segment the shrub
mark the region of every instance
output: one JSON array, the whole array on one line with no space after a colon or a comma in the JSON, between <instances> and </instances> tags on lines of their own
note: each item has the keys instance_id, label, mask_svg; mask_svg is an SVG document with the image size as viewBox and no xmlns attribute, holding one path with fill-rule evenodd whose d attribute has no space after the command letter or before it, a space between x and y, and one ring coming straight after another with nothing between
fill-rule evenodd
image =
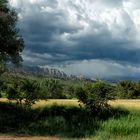
<instances>
[{"instance_id":1,"label":"shrub","mask_svg":"<svg viewBox=\"0 0 140 140\"><path fill-rule=\"evenodd\" d=\"M49 79L44 81L44 85L45 89L44 87L45 91L43 92L46 92L48 98L58 99L61 98L66 98L64 94L63 96L63 87L59 81L54 79Z\"/></svg>"},{"instance_id":2,"label":"shrub","mask_svg":"<svg viewBox=\"0 0 140 140\"><path fill-rule=\"evenodd\" d=\"M67 99L69 99L76 98L75 91L75 90L74 86L70 85L66 85L64 88L64 94L66 95Z\"/></svg>"},{"instance_id":3,"label":"shrub","mask_svg":"<svg viewBox=\"0 0 140 140\"><path fill-rule=\"evenodd\" d=\"M21 92L21 87L20 82L22 81L18 81L20 80L16 78L15 80L11 80L8 84L7 82L7 89L6 94L7 92L7 98L10 100L8 101L12 100L16 100L17 104L21 104L20 105L22 104L22 100L24 99L24 94L25 93Z\"/></svg>"},{"instance_id":4,"label":"shrub","mask_svg":"<svg viewBox=\"0 0 140 140\"><path fill-rule=\"evenodd\" d=\"M140 98L140 81L138 81L138 82L134 84L133 90L134 90L131 95L131 98L136 98L134 99L139 98Z\"/></svg>"},{"instance_id":5,"label":"shrub","mask_svg":"<svg viewBox=\"0 0 140 140\"><path fill-rule=\"evenodd\" d=\"M118 82L117 86L116 87L116 94L117 98L132 98L133 97L134 89L135 84L131 81L127 80L129 81L124 81L126 80Z\"/></svg>"},{"instance_id":6,"label":"shrub","mask_svg":"<svg viewBox=\"0 0 140 140\"><path fill-rule=\"evenodd\" d=\"M7 84L7 98L10 100L8 101L15 100L17 101L15 102L21 106L27 107L31 107L33 103L34 105L35 103L35 102L41 98L42 94L40 92L40 87L38 82L34 80L30 80L25 78L26 79L22 79L16 78L16 79L11 81L11 82Z\"/></svg>"},{"instance_id":7,"label":"shrub","mask_svg":"<svg viewBox=\"0 0 140 140\"><path fill-rule=\"evenodd\" d=\"M24 98L25 106L30 107L31 107L33 103L34 105L36 101L42 98L41 96L42 96L40 92L39 93L40 89L40 86L38 82L34 80L25 79L22 81L21 88L21 93L20 91L21 95L23 91L24 95Z\"/></svg>"},{"instance_id":8,"label":"shrub","mask_svg":"<svg viewBox=\"0 0 140 140\"><path fill-rule=\"evenodd\" d=\"M109 109L108 100L111 99L111 88L112 90L111 86L103 82L99 81L93 84L87 84L83 87L80 87L76 89L76 93L78 97L79 101L80 102L84 104L86 110L93 114L99 115L103 110L108 109Z\"/></svg>"}]
</instances>

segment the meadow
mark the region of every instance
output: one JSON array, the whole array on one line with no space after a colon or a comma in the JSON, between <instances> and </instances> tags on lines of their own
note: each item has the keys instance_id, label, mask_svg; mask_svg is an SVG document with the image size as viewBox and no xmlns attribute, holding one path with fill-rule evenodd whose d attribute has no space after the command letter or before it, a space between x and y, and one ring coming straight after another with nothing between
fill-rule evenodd
<instances>
[{"instance_id":1,"label":"meadow","mask_svg":"<svg viewBox=\"0 0 140 140\"><path fill-rule=\"evenodd\" d=\"M49 136L51 140L53 138L64 140L72 140L70 139L77 140L140 140L140 100L117 100L109 101L109 103L113 108L112 113L108 112L109 115L105 113L106 117L100 118L101 119L95 118L93 120L93 117L83 110L81 110L78 104L78 100L74 99L50 99L46 101L42 100L38 101L32 108L30 111L25 110L13 105L12 103L10 107L6 99L0 99L0 114L3 114L0 117L0 124L1 128L0 129L1 133L8 134L23 136L33 136L29 138L31 139L40 136L45 136L42 139ZM20 139L20 137L17 138Z\"/></svg>"},{"instance_id":2,"label":"meadow","mask_svg":"<svg viewBox=\"0 0 140 140\"><path fill-rule=\"evenodd\" d=\"M0 139L4 139L4 137L12 137L13 140L18 139L42 139L42 140L46 139L75 140L139 140L140 138L140 82L126 81L121 81L115 84L107 83L109 82L98 81L94 82L90 81L80 81L69 79L42 78L42 77L29 76L24 77L11 74L7 73L4 74L1 80L0 105Z\"/></svg>"}]
</instances>

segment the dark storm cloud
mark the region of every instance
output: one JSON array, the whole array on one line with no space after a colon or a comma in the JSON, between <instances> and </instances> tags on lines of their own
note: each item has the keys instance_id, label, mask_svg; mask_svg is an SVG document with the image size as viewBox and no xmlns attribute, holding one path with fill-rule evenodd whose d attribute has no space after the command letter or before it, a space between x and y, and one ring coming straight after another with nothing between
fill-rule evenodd
<instances>
[{"instance_id":1,"label":"dark storm cloud","mask_svg":"<svg viewBox=\"0 0 140 140\"><path fill-rule=\"evenodd\" d=\"M140 37L139 39L140 31L140 22L139 18L140 14L139 0L116 0L118 1L110 0L86 0L88 1L82 0L39 0L27 0L29 1L21 0L10 0L12 6L16 8L19 14L19 21L18 25L24 38L26 47L23 53L24 63L41 64L39 65L48 64L66 64L70 62L78 62L84 65L82 61L87 60L86 63L90 62L89 65L92 65L94 59L95 60L109 61L110 66L114 67L110 61L115 63L126 64L133 66L139 65L140 61ZM124 69L120 67L122 74ZM133 68L129 70L133 72ZM139 68L136 72L139 73ZM103 65L107 65L105 62ZM100 61L96 62L101 63Z\"/></svg>"},{"instance_id":2,"label":"dark storm cloud","mask_svg":"<svg viewBox=\"0 0 140 140\"><path fill-rule=\"evenodd\" d=\"M65 14L59 11L60 12L52 13L46 13L44 14L38 13L35 15L30 16L26 18L21 19L21 21L19 25L27 46L25 50L30 50L31 52L40 53L42 56L44 52L45 52L51 55L56 56L56 54L65 55L69 56L69 60L73 60L94 59L106 59L122 61L127 61L139 63L140 60L138 59L139 55L140 49L126 49L135 47L134 43L122 37L122 39L118 40L112 38L112 35L108 28L108 26L104 24L100 24L96 22L91 23L91 31L86 31L86 33L79 31L83 29L82 28L82 27L75 25L74 26L69 24L67 20L67 18ZM128 27L126 31L121 34L123 36L127 36L131 30L132 29ZM70 35L67 39L61 38L66 32ZM59 58L54 59L54 62L50 59L51 63L59 63L56 60ZM68 60L63 57L62 57L60 62L64 61L64 62ZM97 29L99 33L94 33L93 29ZM127 56L131 55L131 58ZM46 58L47 60L48 62L48 58Z\"/></svg>"}]
</instances>

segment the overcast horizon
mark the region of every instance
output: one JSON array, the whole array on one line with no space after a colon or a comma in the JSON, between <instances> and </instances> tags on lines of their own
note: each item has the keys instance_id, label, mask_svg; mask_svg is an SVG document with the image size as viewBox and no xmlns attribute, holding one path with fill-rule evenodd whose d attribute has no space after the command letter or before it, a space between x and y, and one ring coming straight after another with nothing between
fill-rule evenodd
<instances>
[{"instance_id":1,"label":"overcast horizon","mask_svg":"<svg viewBox=\"0 0 140 140\"><path fill-rule=\"evenodd\" d=\"M47 65L62 69L69 74L80 75L84 75L88 77L115 79L119 78L122 79L140 79L140 0L69 0L9 0L10 5L17 11L19 19L18 23L18 27L23 38L25 43L25 48L22 54L24 60L23 64L34 65Z\"/></svg>"}]
</instances>

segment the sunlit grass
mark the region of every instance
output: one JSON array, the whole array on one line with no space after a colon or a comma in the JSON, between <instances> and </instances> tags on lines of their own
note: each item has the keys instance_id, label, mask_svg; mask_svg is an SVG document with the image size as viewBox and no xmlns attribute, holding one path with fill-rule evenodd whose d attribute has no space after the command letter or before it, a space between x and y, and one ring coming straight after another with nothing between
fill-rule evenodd
<instances>
[{"instance_id":1,"label":"sunlit grass","mask_svg":"<svg viewBox=\"0 0 140 140\"><path fill-rule=\"evenodd\" d=\"M115 100L109 101L109 104L114 107L120 107L127 108L136 109L140 109L140 99L118 99L120 100Z\"/></svg>"},{"instance_id":2,"label":"sunlit grass","mask_svg":"<svg viewBox=\"0 0 140 140\"><path fill-rule=\"evenodd\" d=\"M38 101L35 105L32 106L35 107L39 107L49 105L55 105L53 104L57 105L72 106L78 106L79 104L78 100L76 99L51 99L47 100L42 100ZM140 109L140 99L134 99L136 100L132 99L128 99L124 100L125 99L118 99L120 100L115 100L109 101L109 104L114 107L122 107L129 108Z\"/></svg>"},{"instance_id":3,"label":"sunlit grass","mask_svg":"<svg viewBox=\"0 0 140 140\"><path fill-rule=\"evenodd\" d=\"M51 99L47 100L38 100L40 101L36 102L35 106L34 104L33 107L37 108L35 107L41 107L49 105L48 106L54 105L67 106L78 106L79 102L78 104L78 100L74 99Z\"/></svg>"},{"instance_id":4,"label":"sunlit grass","mask_svg":"<svg viewBox=\"0 0 140 140\"><path fill-rule=\"evenodd\" d=\"M76 99L50 99L46 100L40 100L36 102L37 103L33 105L34 108L41 107L49 105L49 106L54 105L58 105L62 106L60 105L64 106L62 105L67 106L78 106L79 104L78 100ZM136 109L140 109L140 99L118 99L120 100L115 100L109 101L109 104L114 107L122 107ZM1 98L0 101L3 102L8 102L8 99L4 98Z\"/></svg>"}]
</instances>

